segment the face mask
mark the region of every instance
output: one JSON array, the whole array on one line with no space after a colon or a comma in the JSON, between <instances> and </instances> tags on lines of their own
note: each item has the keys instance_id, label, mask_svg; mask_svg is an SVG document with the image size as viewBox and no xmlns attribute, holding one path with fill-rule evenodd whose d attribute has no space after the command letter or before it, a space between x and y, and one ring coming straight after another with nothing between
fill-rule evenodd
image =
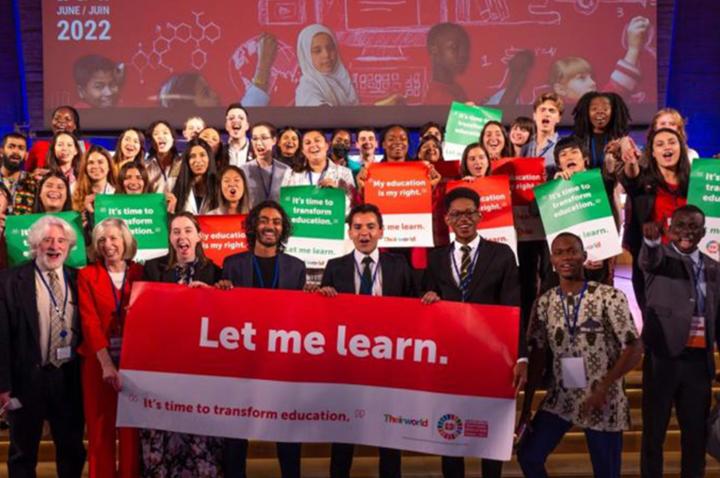
<instances>
[{"instance_id":1,"label":"face mask","mask_svg":"<svg viewBox=\"0 0 720 478\"><path fill-rule=\"evenodd\" d=\"M335 157L342 158L346 159L348 155L349 151L349 147L343 144L337 144L332 146L332 152Z\"/></svg>"}]
</instances>

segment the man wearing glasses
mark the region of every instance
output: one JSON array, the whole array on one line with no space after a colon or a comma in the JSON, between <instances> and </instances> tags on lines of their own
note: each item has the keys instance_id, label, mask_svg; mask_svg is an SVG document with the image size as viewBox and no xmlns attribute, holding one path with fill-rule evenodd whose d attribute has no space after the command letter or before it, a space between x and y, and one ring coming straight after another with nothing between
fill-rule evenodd
<instances>
[{"instance_id":1,"label":"man wearing glasses","mask_svg":"<svg viewBox=\"0 0 720 478\"><path fill-rule=\"evenodd\" d=\"M507 245L486 240L479 236L477 227L482 217L479 209L480 199L476 192L467 188L458 188L449 192L445 198L446 214L445 221L456 237L453 243L430 252L423 282L423 303L430 304L443 300L457 301L489 305L519 306L521 302L517 268L513 252ZM521 324L520 331L518 361L514 369L513 385L518 392L525 384L527 373L527 355L524 328ZM461 478L465 476L463 457L445 457L441 458L443 478ZM481 463L483 478L501 477L502 472L502 461L483 459Z\"/></svg>"}]
</instances>

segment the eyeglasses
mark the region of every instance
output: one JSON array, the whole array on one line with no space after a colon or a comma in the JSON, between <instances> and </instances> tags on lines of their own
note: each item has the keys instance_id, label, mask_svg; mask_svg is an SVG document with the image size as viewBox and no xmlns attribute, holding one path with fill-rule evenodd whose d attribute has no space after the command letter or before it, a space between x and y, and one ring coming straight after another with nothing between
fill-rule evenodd
<instances>
[{"instance_id":1,"label":"eyeglasses","mask_svg":"<svg viewBox=\"0 0 720 478\"><path fill-rule=\"evenodd\" d=\"M448 217L450 221L454 222L458 221L463 218L467 218L473 220L477 219L480 215L480 211L476 210L468 210L464 211L452 211L448 213Z\"/></svg>"}]
</instances>

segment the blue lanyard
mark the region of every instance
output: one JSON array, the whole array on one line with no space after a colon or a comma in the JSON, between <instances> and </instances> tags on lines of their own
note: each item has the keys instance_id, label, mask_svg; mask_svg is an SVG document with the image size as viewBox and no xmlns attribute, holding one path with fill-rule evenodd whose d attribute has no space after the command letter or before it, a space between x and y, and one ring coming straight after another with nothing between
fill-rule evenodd
<instances>
[{"instance_id":1,"label":"blue lanyard","mask_svg":"<svg viewBox=\"0 0 720 478\"><path fill-rule=\"evenodd\" d=\"M588 282L586 280L579 295L579 299L576 306L574 308L574 315L572 325L570 322L570 316L564 293L560 287L557 288L557 293L560 298L563 309L564 318L565 324L569 332L572 341L574 344L575 339L577 323L581 306L581 304L588 286Z\"/></svg>"},{"instance_id":2,"label":"blue lanyard","mask_svg":"<svg viewBox=\"0 0 720 478\"><path fill-rule=\"evenodd\" d=\"M324 177L326 173L329 168L329 160L326 159L326 165L322 172L321 172L320 176L318 180L318 184ZM312 178L312 171L308 169L307 173L308 183L309 181L310 185L314 185Z\"/></svg>"},{"instance_id":3,"label":"blue lanyard","mask_svg":"<svg viewBox=\"0 0 720 478\"><path fill-rule=\"evenodd\" d=\"M603 161L598 162L596 159L595 144L595 140L593 135L591 133L590 142L591 163L590 166L592 168L597 167L601 165ZM606 146L607 142L607 141L603 142ZM604 150L604 145L603 148Z\"/></svg>"},{"instance_id":4,"label":"blue lanyard","mask_svg":"<svg viewBox=\"0 0 720 478\"><path fill-rule=\"evenodd\" d=\"M272 192L272 185L274 176L275 164L275 159L271 159L272 162L270 174L270 178L268 186L266 187L264 179L262 173L263 169L258 162L257 165L259 172L259 178L263 188L265 195L265 200L269 200Z\"/></svg>"},{"instance_id":5,"label":"blue lanyard","mask_svg":"<svg viewBox=\"0 0 720 478\"><path fill-rule=\"evenodd\" d=\"M129 267L127 265L123 275L122 283L118 293L109 271L105 267L110 284L115 306L116 319L120 322L122 315L122 307L124 296L124 290L127 277L127 271Z\"/></svg>"},{"instance_id":6,"label":"blue lanyard","mask_svg":"<svg viewBox=\"0 0 720 478\"><path fill-rule=\"evenodd\" d=\"M693 269L697 299L696 306L697 304L697 311L699 315L704 315L705 311L705 296L700 285L700 278L704 270L704 266L702 260L700 256L698 266L691 260Z\"/></svg>"},{"instance_id":7,"label":"blue lanyard","mask_svg":"<svg viewBox=\"0 0 720 478\"><path fill-rule=\"evenodd\" d=\"M258 278L260 288L265 288L264 279L256 256L253 253L252 258L253 266ZM275 258L275 263L272 281L271 286L272 289L276 289L278 285L279 279L279 258L277 255Z\"/></svg>"},{"instance_id":8,"label":"blue lanyard","mask_svg":"<svg viewBox=\"0 0 720 478\"><path fill-rule=\"evenodd\" d=\"M67 307L68 299L68 279L67 275L63 270L63 274L65 281L65 294L63 307L61 312L56 298L51 288L45 279L42 272L36 264L33 264L39 276L49 295L54 308L60 319L64 322ZM61 334L62 338L65 336ZM64 335L67 335L66 331Z\"/></svg>"},{"instance_id":9,"label":"blue lanyard","mask_svg":"<svg viewBox=\"0 0 720 478\"><path fill-rule=\"evenodd\" d=\"M552 139L548 139L548 140L545 146L540 153L535 156L537 157L544 157L544 156L547 152L555 143Z\"/></svg>"},{"instance_id":10,"label":"blue lanyard","mask_svg":"<svg viewBox=\"0 0 720 478\"><path fill-rule=\"evenodd\" d=\"M479 243L472 260L468 269L468 274L464 281L462 280L460 272L455 259L455 249L451 250L451 259L453 267L457 275L460 289L462 294L462 301L465 302L469 293L469 285L471 281L472 276L479 254L479 248L480 250Z\"/></svg>"},{"instance_id":11,"label":"blue lanyard","mask_svg":"<svg viewBox=\"0 0 720 478\"><path fill-rule=\"evenodd\" d=\"M371 296L377 278L378 272L380 268L380 264L378 260L378 263L377 263L369 285L369 289L371 292ZM366 285L362 274L359 265L356 260L353 260L355 268L360 280L360 290L363 290L364 286Z\"/></svg>"}]
</instances>

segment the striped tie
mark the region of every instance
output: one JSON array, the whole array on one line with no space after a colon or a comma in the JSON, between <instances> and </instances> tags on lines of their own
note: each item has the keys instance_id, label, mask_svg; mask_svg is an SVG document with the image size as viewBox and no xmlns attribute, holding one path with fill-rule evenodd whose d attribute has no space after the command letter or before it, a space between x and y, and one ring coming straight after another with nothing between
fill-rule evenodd
<instances>
[{"instance_id":1,"label":"striped tie","mask_svg":"<svg viewBox=\"0 0 720 478\"><path fill-rule=\"evenodd\" d=\"M50 288L55 299L55 304L51 303L50 312L51 321L50 322L50 346L48 352L48 362L59 368L66 360L62 360L58 359L58 350L67 345L65 344L67 332L65 331L64 318L58 310L65 302L64 292L61 286L59 278L57 274L54 270L49 270L48 275Z\"/></svg>"},{"instance_id":2,"label":"striped tie","mask_svg":"<svg viewBox=\"0 0 720 478\"><path fill-rule=\"evenodd\" d=\"M471 259L470 254L471 248L467 245L461 246L462 255L461 259L460 278L461 287L464 293L467 286L467 280L470 273Z\"/></svg>"}]
</instances>

